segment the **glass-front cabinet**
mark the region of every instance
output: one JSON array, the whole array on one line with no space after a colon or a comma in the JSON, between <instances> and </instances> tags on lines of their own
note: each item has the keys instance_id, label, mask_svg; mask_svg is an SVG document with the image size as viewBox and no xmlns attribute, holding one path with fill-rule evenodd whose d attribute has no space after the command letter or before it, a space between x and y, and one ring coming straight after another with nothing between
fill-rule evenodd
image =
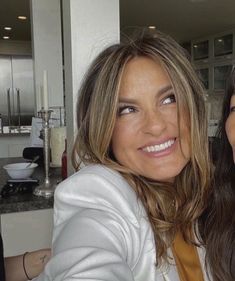
<instances>
[{"instance_id":1,"label":"glass-front cabinet","mask_svg":"<svg viewBox=\"0 0 235 281\"><path fill-rule=\"evenodd\" d=\"M193 59L197 61L197 60L208 59L209 55L209 41L207 40L203 41L197 42L196 41L193 45L192 51L193 55Z\"/></svg>"},{"instance_id":2,"label":"glass-front cabinet","mask_svg":"<svg viewBox=\"0 0 235 281\"><path fill-rule=\"evenodd\" d=\"M196 73L198 74L199 78L203 84L206 90L210 89L209 88L209 67L204 67L196 69Z\"/></svg>"},{"instance_id":3,"label":"glass-front cabinet","mask_svg":"<svg viewBox=\"0 0 235 281\"><path fill-rule=\"evenodd\" d=\"M216 58L221 57L228 56L229 59L233 53L233 34L231 33L226 35L215 37L214 40L214 55Z\"/></svg>"},{"instance_id":4,"label":"glass-front cabinet","mask_svg":"<svg viewBox=\"0 0 235 281\"><path fill-rule=\"evenodd\" d=\"M226 81L232 69L235 64L235 29L229 31L218 34L211 35L206 38L203 38L191 41L191 47L192 61L195 67L197 73L205 88L207 94L212 95L224 93L226 85Z\"/></svg>"},{"instance_id":5,"label":"glass-front cabinet","mask_svg":"<svg viewBox=\"0 0 235 281\"><path fill-rule=\"evenodd\" d=\"M224 91L226 87L226 82L229 75L232 69L232 64L226 64L224 65L220 65L214 66L213 73L213 90L218 92L219 91Z\"/></svg>"}]
</instances>

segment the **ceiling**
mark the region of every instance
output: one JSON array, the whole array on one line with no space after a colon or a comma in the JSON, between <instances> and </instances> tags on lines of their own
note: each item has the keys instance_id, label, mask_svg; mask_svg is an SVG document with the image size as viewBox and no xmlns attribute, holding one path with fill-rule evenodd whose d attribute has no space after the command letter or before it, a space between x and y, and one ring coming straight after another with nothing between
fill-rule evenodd
<instances>
[{"instance_id":1,"label":"ceiling","mask_svg":"<svg viewBox=\"0 0 235 281\"><path fill-rule=\"evenodd\" d=\"M4 35L10 35L12 40L30 40L31 38L30 15L29 0L0 0L0 38L1 40ZM20 15L25 15L29 19L25 21L21 21L16 18ZM9 26L12 27L12 31L6 32L4 29L5 26Z\"/></svg>"},{"instance_id":2,"label":"ceiling","mask_svg":"<svg viewBox=\"0 0 235 281\"><path fill-rule=\"evenodd\" d=\"M145 27L150 25L154 25L160 30L169 34L179 41L184 42L194 39L214 34L234 28L235 28L235 0L120 0L120 20L122 33L129 34L137 27ZM21 14L30 18L29 0L0 0L1 7L0 12L0 40L4 34L9 33L12 40L30 40L30 20L20 22L16 17ZM5 32L3 26L12 26L12 32Z\"/></svg>"}]
</instances>

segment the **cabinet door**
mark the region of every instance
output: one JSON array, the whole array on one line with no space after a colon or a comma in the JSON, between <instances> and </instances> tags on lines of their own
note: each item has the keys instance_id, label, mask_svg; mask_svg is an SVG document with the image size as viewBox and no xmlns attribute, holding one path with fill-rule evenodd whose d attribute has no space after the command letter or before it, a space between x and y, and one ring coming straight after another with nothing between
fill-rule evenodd
<instances>
[{"instance_id":1,"label":"cabinet door","mask_svg":"<svg viewBox=\"0 0 235 281\"><path fill-rule=\"evenodd\" d=\"M199 78L203 84L206 90L209 90L209 67L202 67L197 69L196 68L196 73L197 73Z\"/></svg>"},{"instance_id":2,"label":"cabinet door","mask_svg":"<svg viewBox=\"0 0 235 281\"><path fill-rule=\"evenodd\" d=\"M197 42L193 44L193 58L195 61L204 59L208 59L209 55L209 42L210 41L207 40L203 41Z\"/></svg>"},{"instance_id":3,"label":"cabinet door","mask_svg":"<svg viewBox=\"0 0 235 281\"><path fill-rule=\"evenodd\" d=\"M226 57L230 58L229 55L232 55L233 51L233 34L229 34L221 36L215 38L214 41L214 56L218 58L219 57L228 56Z\"/></svg>"},{"instance_id":4,"label":"cabinet door","mask_svg":"<svg viewBox=\"0 0 235 281\"><path fill-rule=\"evenodd\" d=\"M232 65L231 64L228 64L224 65L218 65L214 67L214 74L213 72L214 78L214 91L224 91L226 87L226 82L229 75L232 69Z\"/></svg>"},{"instance_id":5,"label":"cabinet door","mask_svg":"<svg viewBox=\"0 0 235 281\"><path fill-rule=\"evenodd\" d=\"M1 214L1 232L3 240L4 246L4 257L22 254L26 251L31 251L36 250L42 248L47 248L51 247L52 234L53 224L53 209L46 209L42 210L22 212L17 213Z\"/></svg>"}]
</instances>

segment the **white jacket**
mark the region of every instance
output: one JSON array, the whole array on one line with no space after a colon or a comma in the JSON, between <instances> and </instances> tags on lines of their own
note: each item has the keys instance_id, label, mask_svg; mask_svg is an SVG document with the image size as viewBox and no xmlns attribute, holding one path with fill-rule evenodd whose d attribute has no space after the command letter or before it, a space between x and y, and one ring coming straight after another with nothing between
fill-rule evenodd
<instances>
[{"instance_id":1,"label":"white jacket","mask_svg":"<svg viewBox=\"0 0 235 281\"><path fill-rule=\"evenodd\" d=\"M137 198L134 191L120 174L105 167L100 165L92 165L84 168L63 182L57 187L55 195L54 216L53 251L53 256L47 265L45 271L36 279L42 281L50 280L57 281L65 280L70 281L80 280L93 281L180 281L177 272L175 265L171 265L166 268L157 269L155 265L155 247L153 235L149 222L142 204ZM204 262L203 251L199 249L199 256Z\"/></svg>"}]
</instances>

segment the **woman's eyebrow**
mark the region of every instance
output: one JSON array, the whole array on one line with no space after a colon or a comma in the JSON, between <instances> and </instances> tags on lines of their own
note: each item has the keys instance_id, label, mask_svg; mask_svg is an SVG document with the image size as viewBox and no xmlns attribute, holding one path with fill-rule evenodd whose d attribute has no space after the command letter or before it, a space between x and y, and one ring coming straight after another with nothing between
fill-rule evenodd
<instances>
[{"instance_id":1,"label":"woman's eyebrow","mask_svg":"<svg viewBox=\"0 0 235 281\"><path fill-rule=\"evenodd\" d=\"M157 93L160 95L164 94L164 93L168 92L168 91L173 89L172 85L167 85L165 86L158 91Z\"/></svg>"},{"instance_id":2,"label":"woman's eyebrow","mask_svg":"<svg viewBox=\"0 0 235 281\"><path fill-rule=\"evenodd\" d=\"M157 95L160 96L169 91L173 89L172 85L167 85L165 86L158 91L157 90ZM120 97L118 102L121 103L130 103L132 104L136 102L135 98L124 97Z\"/></svg>"}]
</instances>

